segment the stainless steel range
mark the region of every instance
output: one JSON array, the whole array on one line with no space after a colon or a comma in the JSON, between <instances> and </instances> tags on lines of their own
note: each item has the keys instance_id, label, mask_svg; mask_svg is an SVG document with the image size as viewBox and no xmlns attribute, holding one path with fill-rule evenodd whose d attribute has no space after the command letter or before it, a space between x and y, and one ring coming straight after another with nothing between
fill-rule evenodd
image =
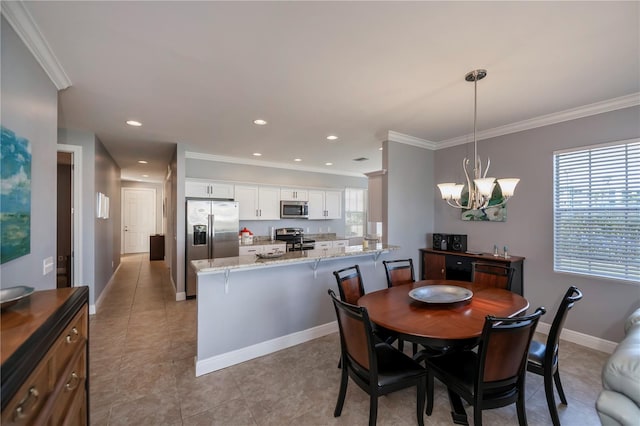
<instances>
[{"instance_id":1,"label":"stainless steel range","mask_svg":"<svg viewBox=\"0 0 640 426\"><path fill-rule=\"evenodd\" d=\"M286 242L287 251L294 251L311 250L315 248L315 240L304 238L304 232L302 228L278 228L275 232L275 239L277 240Z\"/></svg>"}]
</instances>

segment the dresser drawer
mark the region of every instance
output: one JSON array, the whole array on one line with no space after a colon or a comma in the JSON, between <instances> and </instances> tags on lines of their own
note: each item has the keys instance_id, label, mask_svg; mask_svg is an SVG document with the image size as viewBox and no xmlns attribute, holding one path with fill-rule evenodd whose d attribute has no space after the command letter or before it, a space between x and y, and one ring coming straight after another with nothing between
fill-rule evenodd
<instances>
[{"instance_id":1,"label":"dresser drawer","mask_svg":"<svg viewBox=\"0 0 640 426\"><path fill-rule=\"evenodd\" d=\"M84 351L86 347L86 343L88 339L87 321L88 309L86 304L73 319L60 336L58 340L54 345L52 351L54 358L54 367L56 374L55 379L59 380L63 379L61 375L75 353L81 350Z\"/></svg>"},{"instance_id":2,"label":"dresser drawer","mask_svg":"<svg viewBox=\"0 0 640 426\"><path fill-rule=\"evenodd\" d=\"M52 375L51 356L48 354L19 389L12 400L8 404L5 410L2 411L1 423L3 426L16 425L30 425L34 424L52 390Z\"/></svg>"},{"instance_id":3,"label":"dresser drawer","mask_svg":"<svg viewBox=\"0 0 640 426\"><path fill-rule=\"evenodd\" d=\"M86 395L86 352L83 347L72 359L73 364L66 368L63 375L63 379L56 384L56 394L51 396L56 399L53 402L53 407L52 424L57 425L65 424L65 419L74 418L74 414L78 411L79 407L77 407L78 401L84 400ZM86 420L80 423L73 422L74 425L80 425L86 423Z\"/></svg>"}]
</instances>

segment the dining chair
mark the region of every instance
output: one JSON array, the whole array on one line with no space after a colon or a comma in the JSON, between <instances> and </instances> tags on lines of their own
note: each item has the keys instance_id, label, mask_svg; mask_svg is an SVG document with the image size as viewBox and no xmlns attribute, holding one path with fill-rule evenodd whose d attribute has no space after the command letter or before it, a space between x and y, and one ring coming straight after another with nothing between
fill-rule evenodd
<instances>
[{"instance_id":1,"label":"dining chair","mask_svg":"<svg viewBox=\"0 0 640 426\"><path fill-rule=\"evenodd\" d=\"M510 267L492 263L474 262L472 264L472 280L475 289L494 288L500 288L510 290L513 277L514 270Z\"/></svg>"},{"instance_id":2,"label":"dining chair","mask_svg":"<svg viewBox=\"0 0 640 426\"><path fill-rule=\"evenodd\" d=\"M423 426L426 383L426 370L410 357L385 342L379 342L375 338L370 320L366 308L353 305L339 300L333 291L329 290L335 309L339 327L341 348L342 371L339 394L333 417L340 417L344 405L349 377L363 390L370 396L369 419L369 426L376 425L378 402L378 397L401 389L417 386L416 412L418 424Z\"/></svg>"},{"instance_id":3,"label":"dining chair","mask_svg":"<svg viewBox=\"0 0 640 426\"><path fill-rule=\"evenodd\" d=\"M545 392L547 403L552 420L554 426L559 426L560 423L554 396L553 381L555 383L560 399L563 404L567 405L567 401L561 383L558 364L559 339L568 311L572 309L575 303L582 299L583 295L581 291L575 286L571 286L566 292L561 300L560 305L556 313L547 338L546 343L533 340L529 350L527 368L529 372L543 376Z\"/></svg>"},{"instance_id":4,"label":"dining chair","mask_svg":"<svg viewBox=\"0 0 640 426\"><path fill-rule=\"evenodd\" d=\"M361 273L358 264L332 272L336 278L339 292L341 300L350 304L355 305L360 297L364 295L364 287Z\"/></svg>"},{"instance_id":5,"label":"dining chair","mask_svg":"<svg viewBox=\"0 0 640 426\"><path fill-rule=\"evenodd\" d=\"M382 262L384 266L386 275L388 288L415 282L414 272L412 258L407 259L389 260L390 261L385 260ZM404 346L404 341L398 337L398 349L403 352ZM413 343L413 355L417 353L418 348L417 344Z\"/></svg>"},{"instance_id":6,"label":"dining chair","mask_svg":"<svg viewBox=\"0 0 640 426\"><path fill-rule=\"evenodd\" d=\"M396 286L415 282L414 272L412 258L406 259L391 260L389 261L385 260L382 262L385 269L387 280L387 284L389 288Z\"/></svg>"},{"instance_id":7,"label":"dining chair","mask_svg":"<svg viewBox=\"0 0 640 426\"><path fill-rule=\"evenodd\" d=\"M438 357L426 358L427 374L427 415L431 415L433 408L434 377L438 378L450 391L458 395L474 407L474 426L482 425L482 410L497 408L516 403L518 421L521 426L527 424L525 408L525 377L528 351L538 320L546 310L541 306L531 315L509 318L486 317L477 353L471 350L452 352Z\"/></svg>"}]
</instances>

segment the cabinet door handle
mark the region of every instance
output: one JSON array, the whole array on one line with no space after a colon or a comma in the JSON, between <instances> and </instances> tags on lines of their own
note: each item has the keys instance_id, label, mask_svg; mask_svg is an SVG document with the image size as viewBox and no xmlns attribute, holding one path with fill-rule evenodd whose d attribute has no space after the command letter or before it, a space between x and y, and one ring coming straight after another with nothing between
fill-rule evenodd
<instances>
[{"instance_id":1,"label":"cabinet door handle","mask_svg":"<svg viewBox=\"0 0 640 426\"><path fill-rule=\"evenodd\" d=\"M72 391L76 389L80 381L79 375L74 372L72 372L69 380L66 384L65 387L65 391Z\"/></svg>"},{"instance_id":2,"label":"cabinet door handle","mask_svg":"<svg viewBox=\"0 0 640 426\"><path fill-rule=\"evenodd\" d=\"M77 342L79 339L79 333L76 327L73 327L71 330L70 335L69 333L66 337L66 342L69 344Z\"/></svg>"},{"instance_id":3,"label":"cabinet door handle","mask_svg":"<svg viewBox=\"0 0 640 426\"><path fill-rule=\"evenodd\" d=\"M33 409L36 405L39 398L39 393L36 387L33 386L29 388L28 394L25 397L19 404L14 413L14 421L25 417L28 411Z\"/></svg>"},{"instance_id":4,"label":"cabinet door handle","mask_svg":"<svg viewBox=\"0 0 640 426\"><path fill-rule=\"evenodd\" d=\"M445 269L443 269L445 268L441 269L441 273L444 274L445 274Z\"/></svg>"}]
</instances>

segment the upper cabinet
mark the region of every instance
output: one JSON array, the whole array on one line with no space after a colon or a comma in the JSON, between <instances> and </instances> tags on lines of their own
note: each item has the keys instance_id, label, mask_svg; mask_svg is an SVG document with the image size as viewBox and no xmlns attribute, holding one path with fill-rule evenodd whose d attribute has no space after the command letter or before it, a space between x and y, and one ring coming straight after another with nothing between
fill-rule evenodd
<instances>
[{"instance_id":1,"label":"upper cabinet","mask_svg":"<svg viewBox=\"0 0 640 426\"><path fill-rule=\"evenodd\" d=\"M286 201L308 201L308 190L304 189L292 188L280 188L280 199Z\"/></svg>"},{"instance_id":2,"label":"upper cabinet","mask_svg":"<svg viewBox=\"0 0 640 426\"><path fill-rule=\"evenodd\" d=\"M235 185L235 201L239 202L239 220L280 220L280 215L279 209L280 207L280 188L276 187L240 185Z\"/></svg>"},{"instance_id":3,"label":"upper cabinet","mask_svg":"<svg viewBox=\"0 0 640 426\"><path fill-rule=\"evenodd\" d=\"M323 219L340 219L342 216L342 191L324 191L308 190L308 202L309 215L308 219L312 220Z\"/></svg>"},{"instance_id":4,"label":"upper cabinet","mask_svg":"<svg viewBox=\"0 0 640 426\"><path fill-rule=\"evenodd\" d=\"M186 179L185 186L185 196L188 197L208 198L229 199L234 199L234 185L232 184L196 179Z\"/></svg>"}]
</instances>

